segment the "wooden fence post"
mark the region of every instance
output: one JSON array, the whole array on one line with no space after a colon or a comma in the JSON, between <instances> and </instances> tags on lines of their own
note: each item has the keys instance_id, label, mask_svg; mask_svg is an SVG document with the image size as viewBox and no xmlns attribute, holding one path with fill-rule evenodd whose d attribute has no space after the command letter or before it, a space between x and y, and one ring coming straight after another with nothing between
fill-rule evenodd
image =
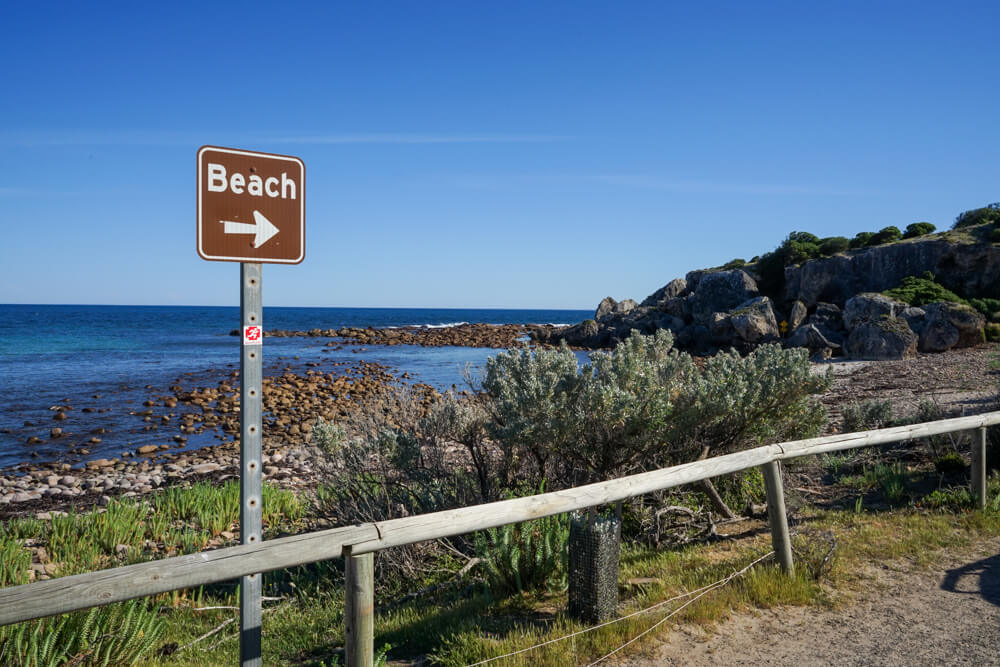
<instances>
[{"instance_id":1,"label":"wooden fence post","mask_svg":"<svg viewBox=\"0 0 1000 667\"><path fill-rule=\"evenodd\" d=\"M345 646L347 667L372 667L374 659L374 552L355 556L351 552L351 547L347 546L344 551L345 565L345 609L346 625Z\"/></svg>"},{"instance_id":2,"label":"wooden fence post","mask_svg":"<svg viewBox=\"0 0 1000 667\"><path fill-rule=\"evenodd\" d=\"M976 507L984 510L986 506L987 486L986 455L987 433L986 427L980 427L978 431L978 437L973 437L971 464L971 478L972 492L976 502Z\"/></svg>"},{"instance_id":3,"label":"wooden fence post","mask_svg":"<svg viewBox=\"0 0 1000 667\"><path fill-rule=\"evenodd\" d=\"M761 467L764 475L769 523L772 536L772 543L778 562L785 573L791 575L794 571L792 552L785 507L781 472L777 461L771 461Z\"/></svg>"}]
</instances>

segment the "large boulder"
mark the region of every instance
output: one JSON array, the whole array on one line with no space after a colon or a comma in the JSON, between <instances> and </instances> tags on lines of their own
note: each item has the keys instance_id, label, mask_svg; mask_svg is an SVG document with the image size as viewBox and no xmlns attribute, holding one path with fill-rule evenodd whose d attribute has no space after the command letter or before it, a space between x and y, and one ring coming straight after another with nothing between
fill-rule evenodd
<instances>
[{"instance_id":1,"label":"large boulder","mask_svg":"<svg viewBox=\"0 0 1000 667\"><path fill-rule=\"evenodd\" d=\"M787 321L787 332L793 332L799 328L805 321L808 315L807 307L800 301L796 300L793 304Z\"/></svg>"},{"instance_id":2,"label":"large boulder","mask_svg":"<svg viewBox=\"0 0 1000 667\"><path fill-rule=\"evenodd\" d=\"M808 317L807 322L814 325L823 335L827 339L839 345L843 343L844 337L843 333L844 329L843 314L841 310L837 305L831 303L821 302L816 305L815 311Z\"/></svg>"},{"instance_id":3,"label":"large boulder","mask_svg":"<svg viewBox=\"0 0 1000 667\"><path fill-rule=\"evenodd\" d=\"M925 316L924 326L920 334L919 349L925 352L939 352L958 347L967 347L981 343L984 339L985 318L971 307L961 304L949 302L937 302L924 306Z\"/></svg>"},{"instance_id":4,"label":"large boulder","mask_svg":"<svg viewBox=\"0 0 1000 667\"><path fill-rule=\"evenodd\" d=\"M559 332L558 338L564 341L569 345L584 348L597 348L604 347L608 342L610 338L610 332L601 328L595 320L587 320ZM558 342L553 336L553 343Z\"/></svg>"},{"instance_id":5,"label":"large boulder","mask_svg":"<svg viewBox=\"0 0 1000 667\"><path fill-rule=\"evenodd\" d=\"M926 312L923 308L912 306L906 306L898 315L906 320L911 329L920 336L925 326L926 316Z\"/></svg>"},{"instance_id":6,"label":"large boulder","mask_svg":"<svg viewBox=\"0 0 1000 667\"><path fill-rule=\"evenodd\" d=\"M743 303L731 313L729 318L736 333L744 342L755 344L776 340L781 336L771 300L765 296L755 298Z\"/></svg>"},{"instance_id":7,"label":"large boulder","mask_svg":"<svg viewBox=\"0 0 1000 667\"><path fill-rule=\"evenodd\" d=\"M685 327L685 321L681 318L673 316L669 314L663 314L657 323L657 328L669 330L675 334L677 333Z\"/></svg>"},{"instance_id":8,"label":"large boulder","mask_svg":"<svg viewBox=\"0 0 1000 667\"><path fill-rule=\"evenodd\" d=\"M602 299L595 312L594 320L599 321L611 315L618 304L618 302L613 298L609 296Z\"/></svg>"},{"instance_id":9,"label":"large boulder","mask_svg":"<svg viewBox=\"0 0 1000 667\"><path fill-rule=\"evenodd\" d=\"M845 345L847 355L854 359L865 360L897 360L911 358L916 355L918 338L903 318L885 316L874 320L863 321L851 330Z\"/></svg>"},{"instance_id":10,"label":"large boulder","mask_svg":"<svg viewBox=\"0 0 1000 667\"><path fill-rule=\"evenodd\" d=\"M665 299L659 302L658 309L674 317L686 320L690 318L691 314L690 305L688 299L680 296L676 296L671 298Z\"/></svg>"},{"instance_id":11,"label":"large boulder","mask_svg":"<svg viewBox=\"0 0 1000 667\"><path fill-rule=\"evenodd\" d=\"M736 332L734 328L730 317L728 313L717 312L712 314L708 324L708 329L711 342L716 345L723 346L731 346L735 343Z\"/></svg>"},{"instance_id":12,"label":"large boulder","mask_svg":"<svg viewBox=\"0 0 1000 667\"><path fill-rule=\"evenodd\" d=\"M828 340L816 326L812 324L804 324L796 329L793 334L786 339L785 344L790 347L801 347L806 348L812 352L826 350L830 350L831 354L835 353L839 353L841 347L838 343Z\"/></svg>"},{"instance_id":13,"label":"large boulder","mask_svg":"<svg viewBox=\"0 0 1000 667\"><path fill-rule=\"evenodd\" d=\"M759 291L756 283L746 272L737 269L703 274L697 282L697 287L693 294L692 303L692 316L697 323L709 323L714 313L727 312L758 295Z\"/></svg>"},{"instance_id":14,"label":"large boulder","mask_svg":"<svg viewBox=\"0 0 1000 667\"><path fill-rule=\"evenodd\" d=\"M625 299L619 302L609 296L604 298L597 307L594 319L599 322L606 320L610 318L623 316L629 313L634 309L640 305L632 299Z\"/></svg>"},{"instance_id":15,"label":"large boulder","mask_svg":"<svg viewBox=\"0 0 1000 667\"><path fill-rule=\"evenodd\" d=\"M843 322L848 331L864 321L876 320L882 317L895 317L908 306L879 293L861 293L847 300L843 312Z\"/></svg>"},{"instance_id":16,"label":"large boulder","mask_svg":"<svg viewBox=\"0 0 1000 667\"><path fill-rule=\"evenodd\" d=\"M690 292L696 291L701 278L706 275L712 272L704 268L688 272L685 277L687 288Z\"/></svg>"},{"instance_id":17,"label":"large boulder","mask_svg":"<svg viewBox=\"0 0 1000 667\"><path fill-rule=\"evenodd\" d=\"M615 305L612 312L616 315L626 315L639 306L638 302L632 299L624 299Z\"/></svg>"},{"instance_id":18,"label":"large boulder","mask_svg":"<svg viewBox=\"0 0 1000 667\"><path fill-rule=\"evenodd\" d=\"M678 278L671 281L666 285L647 297L640 305L645 306L660 307L662 302L684 295L687 291L687 281L682 278Z\"/></svg>"}]
</instances>

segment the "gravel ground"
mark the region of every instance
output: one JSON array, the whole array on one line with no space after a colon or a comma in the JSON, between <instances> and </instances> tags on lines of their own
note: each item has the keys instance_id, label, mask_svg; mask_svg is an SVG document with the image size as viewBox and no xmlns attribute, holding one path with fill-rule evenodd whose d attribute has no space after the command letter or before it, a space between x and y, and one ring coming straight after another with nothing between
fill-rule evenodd
<instances>
[{"instance_id":1,"label":"gravel ground","mask_svg":"<svg viewBox=\"0 0 1000 667\"><path fill-rule=\"evenodd\" d=\"M1000 539L992 539L962 554L951 554L941 565L922 571L897 564L869 572L871 579L857 598L830 612L812 608L786 607L733 616L710 632L691 626L675 626L665 642L621 664L635 665L793 665L798 667L806 665L1000 665L1000 653L997 649L1000 628Z\"/></svg>"},{"instance_id":2,"label":"gravel ground","mask_svg":"<svg viewBox=\"0 0 1000 667\"><path fill-rule=\"evenodd\" d=\"M822 399L834 420L838 422L843 405L869 400L891 398L897 416L913 414L921 400L931 400L955 412L970 414L991 410L1000 384L1000 372L990 366L1000 353L1000 345L994 343L973 348L964 348L937 354L921 354L913 359L894 361L871 362L857 361L817 365L817 372L828 366L834 369L834 385Z\"/></svg>"}]
</instances>

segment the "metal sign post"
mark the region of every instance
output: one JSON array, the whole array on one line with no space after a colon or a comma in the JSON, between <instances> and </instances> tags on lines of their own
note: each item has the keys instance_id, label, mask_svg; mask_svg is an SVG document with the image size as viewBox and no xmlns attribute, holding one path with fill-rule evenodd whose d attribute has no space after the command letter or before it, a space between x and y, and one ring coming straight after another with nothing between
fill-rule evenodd
<instances>
[{"instance_id":1,"label":"metal sign post","mask_svg":"<svg viewBox=\"0 0 1000 667\"><path fill-rule=\"evenodd\" d=\"M262 317L262 265L258 263L240 263L242 342L240 372L241 471L240 484L240 532L242 544L257 544L262 538L262 343L263 338ZM241 629L240 640L241 664L245 666L261 665L261 573L241 577L240 596L240 615Z\"/></svg>"},{"instance_id":2,"label":"metal sign post","mask_svg":"<svg viewBox=\"0 0 1000 667\"><path fill-rule=\"evenodd\" d=\"M262 541L262 263L298 264L303 260L305 251L305 165L300 158L205 145L197 152L196 230L197 252L205 260L240 262L240 294L242 334L240 374L241 470L240 515L241 543L245 545ZM240 641L241 663L245 666L261 666L261 573L241 577L240 596Z\"/></svg>"}]
</instances>

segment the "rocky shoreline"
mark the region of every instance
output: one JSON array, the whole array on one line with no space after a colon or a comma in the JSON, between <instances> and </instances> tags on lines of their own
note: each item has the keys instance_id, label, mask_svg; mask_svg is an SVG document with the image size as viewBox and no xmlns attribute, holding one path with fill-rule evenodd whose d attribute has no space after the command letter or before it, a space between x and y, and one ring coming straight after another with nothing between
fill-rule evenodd
<instances>
[{"instance_id":1,"label":"rocky shoreline","mask_svg":"<svg viewBox=\"0 0 1000 667\"><path fill-rule=\"evenodd\" d=\"M239 477L240 464L238 443L232 442L228 444L138 461L100 459L88 462L84 470L73 469L67 464L47 464L33 467L18 474L0 474L0 520L33 514L45 520L54 512L85 511L106 505L115 497L129 498L153 493L160 489L203 481L216 483ZM264 479L286 488L304 488L312 486L316 481L314 467L315 451L307 446L279 445L265 448L262 458Z\"/></svg>"},{"instance_id":2,"label":"rocky shoreline","mask_svg":"<svg viewBox=\"0 0 1000 667\"><path fill-rule=\"evenodd\" d=\"M82 467L61 460L23 463L0 470L0 518L102 504L116 496L130 497L153 492L162 487L204 479L216 481L239 475L239 370L230 370L215 385L187 386L175 382L166 392L152 392L139 408L128 411L127 419L139 419L136 430L164 433L160 444L145 444L112 457L88 458L106 428L92 429L81 441L78 434L60 426L77 408L68 403L52 406L51 442L67 442L67 453L82 460ZM287 372L264 378L263 405L264 477L288 486L307 486L315 480L311 462L316 452L309 446L312 429L319 418L334 422L360 410L391 412L396 391L409 376L373 362L332 362L335 372L326 371L319 360L304 362L304 373ZM264 335L276 337L336 338L324 344L324 349L350 345L385 345L456 346L504 349L523 344L533 336L547 336L561 327L550 325L510 325L464 324L446 327L312 329L307 331L272 330ZM406 386L426 405L440 395L432 386L419 383ZM221 442L194 449L179 450L208 437ZM41 436L31 436L28 445L44 442ZM102 413L107 410L84 407L80 411Z\"/></svg>"},{"instance_id":3,"label":"rocky shoreline","mask_svg":"<svg viewBox=\"0 0 1000 667\"><path fill-rule=\"evenodd\" d=\"M146 445L121 453L120 457L87 459L82 469L60 461L23 464L0 471L0 517L99 504L114 496L135 496L190 480L209 479L216 481L239 475L239 371L232 371L215 385L186 388L174 384L168 393L151 396L133 416L141 420L142 429L173 431L162 438L172 444ZM424 406L440 395L434 388L423 384L404 385L385 365L362 361L330 373L309 369L303 374L286 373L263 379L263 475L283 485L300 486L312 483L315 450L310 447L311 431L319 418L334 422L359 411L391 412L396 404L396 391L405 386ZM189 437L211 437L222 442L201 448L181 451L171 449L185 446ZM69 451L86 454L87 448L76 448Z\"/></svg>"},{"instance_id":4,"label":"rocky shoreline","mask_svg":"<svg viewBox=\"0 0 1000 667\"><path fill-rule=\"evenodd\" d=\"M346 327L339 329L311 329L306 331L280 330L265 331L265 337L290 337L335 338L340 340L327 343L330 348L341 344L352 345L414 345L426 347L442 347L446 346L507 349L529 340L544 341L564 327L555 325L527 324L511 324L499 325L478 323L474 324L465 323L451 326L433 327L368 328ZM238 336L239 330L232 330L229 335Z\"/></svg>"}]
</instances>

